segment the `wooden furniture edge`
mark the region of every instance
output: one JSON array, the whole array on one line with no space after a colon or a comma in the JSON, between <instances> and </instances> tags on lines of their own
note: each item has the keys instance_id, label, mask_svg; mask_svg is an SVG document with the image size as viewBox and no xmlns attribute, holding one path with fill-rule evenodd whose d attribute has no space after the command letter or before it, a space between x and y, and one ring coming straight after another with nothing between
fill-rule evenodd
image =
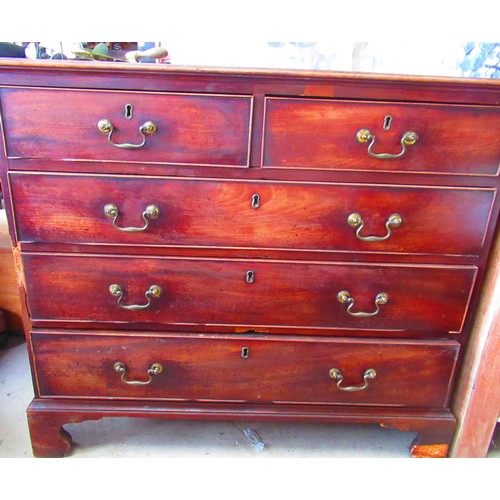
<instances>
[{"instance_id":1,"label":"wooden furniture edge","mask_svg":"<svg viewBox=\"0 0 500 500\"><path fill-rule=\"evenodd\" d=\"M473 323L460 372L458 377L451 408L457 419L457 429L450 451L450 456L457 458L477 458L486 456L500 412L500 385L497 380L500 369L500 229L497 233L490 257L490 263L486 273L474 323Z\"/></svg>"},{"instance_id":2,"label":"wooden furniture edge","mask_svg":"<svg viewBox=\"0 0 500 500\"><path fill-rule=\"evenodd\" d=\"M456 424L454 416L447 410L423 410L388 407L345 408L319 405L315 406L291 405L221 403L192 403L184 402L165 404L153 402L136 403L126 401L56 400L35 398L28 407L27 415L33 447L33 454L37 457L55 458L70 455L74 444L70 435L64 428L64 424L75 424L90 420L97 420L107 417L131 417L203 420L231 420L279 421L374 424L404 432L416 432L416 436L409 446L410 456L414 458L445 458Z\"/></svg>"}]
</instances>

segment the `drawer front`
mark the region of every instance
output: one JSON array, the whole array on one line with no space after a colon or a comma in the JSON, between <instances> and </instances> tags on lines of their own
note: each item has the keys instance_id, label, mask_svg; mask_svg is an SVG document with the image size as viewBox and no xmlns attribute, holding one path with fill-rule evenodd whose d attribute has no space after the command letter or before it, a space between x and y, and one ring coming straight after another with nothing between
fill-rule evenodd
<instances>
[{"instance_id":1,"label":"drawer front","mask_svg":"<svg viewBox=\"0 0 500 500\"><path fill-rule=\"evenodd\" d=\"M98 244L154 245L200 247L257 248L295 250L385 252L478 255L482 245L496 191L487 189L400 187L359 185L335 185L198 180L10 173L10 182L13 195L18 239L23 242ZM155 205L159 211L158 217L145 221L142 215L149 205ZM119 213L113 226L113 217L105 216L104 207L114 204ZM349 217L358 212L363 221L363 227L349 225ZM401 225L385 226L393 214L399 214ZM128 227L143 228L147 221L148 227L141 231L122 231Z\"/></svg>"},{"instance_id":2,"label":"drawer front","mask_svg":"<svg viewBox=\"0 0 500 500\"><path fill-rule=\"evenodd\" d=\"M498 175L500 159L500 138L497 132L500 126L500 111L499 107L379 103L277 98L267 98L266 109L263 165L269 167L287 167L307 169L328 169L347 170L452 173L483 175ZM418 137L415 143L402 145L402 140L405 132L415 132ZM364 142L358 142L357 133L361 130L369 130L368 139ZM376 155L392 155L390 158L372 157L368 151L368 147Z\"/></svg>"},{"instance_id":3,"label":"drawer front","mask_svg":"<svg viewBox=\"0 0 500 500\"><path fill-rule=\"evenodd\" d=\"M337 328L457 332L461 330L476 272L475 267L349 264L341 263L203 259L195 258L141 258L137 257L24 254L23 259L30 315L33 320L64 320L126 323L174 325L228 325L252 329L280 327L308 327L328 330ZM128 310L121 306L143 306L149 304L147 308ZM368 313L373 315L368 316L349 313ZM343 291L349 292L350 296L339 295ZM161 294L155 289L153 285L161 287Z\"/></svg>"},{"instance_id":4,"label":"drawer front","mask_svg":"<svg viewBox=\"0 0 500 500\"><path fill-rule=\"evenodd\" d=\"M281 340L271 336L264 339L241 336L189 336L169 337L89 335L34 334L32 338L38 386L42 396L150 399L199 401L274 402L411 406L418 407L444 407L447 403L450 382L458 354L458 343L450 341L423 343L417 341L325 340ZM346 392L346 388L355 387L362 390ZM143 384L129 384L135 381Z\"/></svg>"},{"instance_id":5,"label":"drawer front","mask_svg":"<svg viewBox=\"0 0 500 500\"><path fill-rule=\"evenodd\" d=\"M125 161L240 166L248 166L250 127L252 99L248 96L200 95L158 93L87 91L44 89L4 89L0 93L7 155L14 158L113 160ZM107 133L100 132L97 125L103 118L111 122L113 129L110 140ZM150 120L157 126L154 134L141 133L140 128ZM114 146L110 141L116 144L141 145L144 134L145 143L142 147L129 149Z\"/></svg>"}]
</instances>

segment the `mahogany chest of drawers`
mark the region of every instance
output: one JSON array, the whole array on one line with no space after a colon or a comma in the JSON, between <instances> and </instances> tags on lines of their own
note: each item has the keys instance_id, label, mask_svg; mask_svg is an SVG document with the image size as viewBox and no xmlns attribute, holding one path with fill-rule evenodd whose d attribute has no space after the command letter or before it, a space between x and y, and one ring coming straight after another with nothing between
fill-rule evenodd
<instances>
[{"instance_id":1,"label":"mahogany chest of drawers","mask_svg":"<svg viewBox=\"0 0 500 500\"><path fill-rule=\"evenodd\" d=\"M500 85L496 82L299 71L260 71L104 63L9 61L0 62L0 98L2 126L2 179L23 305L35 395L27 413L34 455L59 457L70 451L71 439L62 425L107 416L260 419L370 423L419 432L411 453L415 456L446 456L457 422L450 408L484 275L499 223Z\"/></svg>"}]
</instances>

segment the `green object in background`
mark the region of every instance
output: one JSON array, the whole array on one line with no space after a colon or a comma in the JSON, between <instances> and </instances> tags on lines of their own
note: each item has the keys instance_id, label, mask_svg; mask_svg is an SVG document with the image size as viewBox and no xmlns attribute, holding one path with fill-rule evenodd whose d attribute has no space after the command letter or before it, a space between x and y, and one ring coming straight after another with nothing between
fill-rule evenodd
<instances>
[{"instance_id":1,"label":"green object in background","mask_svg":"<svg viewBox=\"0 0 500 500\"><path fill-rule=\"evenodd\" d=\"M78 59L95 60L104 61L114 61L116 58L110 55L110 51L106 43L100 42L91 50L89 49L84 49L80 51L72 51Z\"/></svg>"},{"instance_id":2,"label":"green object in background","mask_svg":"<svg viewBox=\"0 0 500 500\"><path fill-rule=\"evenodd\" d=\"M109 50L106 44L101 42L94 47L93 52L95 55L106 56L109 54Z\"/></svg>"}]
</instances>

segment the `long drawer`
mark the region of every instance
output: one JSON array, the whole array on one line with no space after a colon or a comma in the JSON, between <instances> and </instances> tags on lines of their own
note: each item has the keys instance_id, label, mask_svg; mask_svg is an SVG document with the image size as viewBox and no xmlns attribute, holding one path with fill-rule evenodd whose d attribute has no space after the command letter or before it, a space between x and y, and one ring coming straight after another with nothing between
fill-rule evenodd
<instances>
[{"instance_id":1,"label":"long drawer","mask_svg":"<svg viewBox=\"0 0 500 500\"><path fill-rule=\"evenodd\" d=\"M500 160L500 138L497 132L500 125L500 108L491 106L480 106L417 104L382 102L358 102L338 100L291 98L267 98L266 108L263 163L264 167L287 167L291 168L415 172L450 174L498 175Z\"/></svg>"},{"instance_id":2,"label":"long drawer","mask_svg":"<svg viewBox=\"0 0 500 500\"><path fill-rule=\"evenodd\" d=\"M337 328L461 332L477 270L471 266L435 266L286 261L234 260L188 258L151 258L85 255L24 254L23 259L29 312L32 320L66 320L86 322L137 323L144 324L155 323L171 329L176 325L227 325L252 328L307 327L329 330Z\"/></svg>"},{"instance_id":3,"label":"long drawer","mask_svg":"<svg viewBox=\"0 0 500 500\"><path fill-rule=\"evenodd\" d=\"M32 336L37 383L41 396L209 401L236 401L408 406L412 407L444 407L447 403L451 380L459 350L458 343L451 341L407 341L332 339L283 340L278 337L225 336L217 335L204 336L88 335L37 333Z\"/></svg>"},{"instance_id":4,"label":"long drawer","mask_svg":"<svg viewBox=\"0 0 500 500\"><path fill-rule=\"evenodd\" d=\"M492 189L442 188L332 184L324 185L318 184L162 178L11 173L9 177L14 200L14 209L18 239L22 242L56 242L86 244L156 245L198 247L261 248L295 250L382 252L477 255L481 249L496 191ZM155 206L159 212L153 217L143 214L149 206ZM357 214L363 223L351 224L350 219ZM390 223L393 216L399 216L399 223ZM113 204L115 212L104 211Z\"/></svg>"},{"instance_id":5,"label":"long drawer","mask_svg":"<svg viewBox=\"0 0 500 500\"><path fill-rule=\"evenodd\" d=\"M14 158L114 160L124 161L239 166L248 166L252 96L205 95L144 92L98 91L59 89L37 89L3 88L0 93L7 156ZM103 124L102 120L108 120L107 129Z\"/></svg>"}]
</instances>

